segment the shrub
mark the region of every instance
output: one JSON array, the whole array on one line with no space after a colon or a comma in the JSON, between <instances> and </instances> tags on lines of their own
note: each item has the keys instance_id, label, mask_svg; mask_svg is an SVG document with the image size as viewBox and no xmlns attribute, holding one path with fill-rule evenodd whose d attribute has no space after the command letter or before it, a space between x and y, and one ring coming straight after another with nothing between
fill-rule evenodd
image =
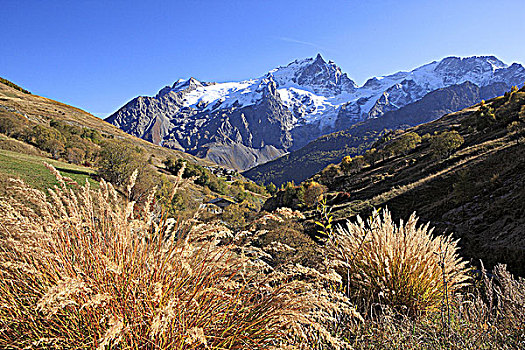
<instances>
[{"instance_id":1,"label":"shrub","mask_svg":"<svg viewBox=\"0 0 525 350\"><path fill-rule=\"evenodd\" d=\"M275 194L277 192L277 188L275 184L273 182L269 182L265 187L266 191L271 195Z\"/></svg>"},{"instance_id":2,"label":"shrub","mask_svg":"<svg viewBox=\"0 0 525 350\"><path fill-rule=\"evenodd\" d=\"M411 150L417 147L418 144L421 143L421 137L417 133L413 132L407 132L396 138L391 142L385 146L384 151L391 155L407 154Z\"/></svg>"},{"instance_id":3,"label":"shrub","mask_svg":"<svg viewBox=\"0 0 525 350\"><path fill-rule=\"evenodd\" d=\"M496 118L494 108L487 106L483 100L481 105L480 103L480 107L477 115L475 121L476 129L479 131L483 131L485 130L496 122Z\"/></svg>"},{"instance_id":4,"label":"shrub","mask_svg":"<svg viewBox=\"0 0 525 350\"><path fill-rule=\"evenodd\" d=\"M17 133L18 133L23 129L24 125L21 121L12 117L8 115L0 115L0 133L6 134L8 136L12 136Z\"/></svg>"},{"instance_id":5,"label":"shrub","mask_svg":"<svg viewBox=\"0 0 525 350\"><path fill-rule=\"evenodd\" d=\"M115 185L119 186L124 184L125 181L129 179L132 173L137 169L142 168L145 163L145 160L141 159L141 155L138 150L131 145L124 142L116 141L106 141L102 146L102 148L98 156L98 171L101 177Z\"/></svg>"},{"instance_id":6,"label":"shrub","mask_svg":"<svg viewBox=\"0 0 525 350\"><path fill-rule=\"evenodd\" d=\"M373 148L366 151L364 157L365 162L373 166L374 166L377 161L379 161L381 156L377 149Z\"/></svg>"},{"instance_id":7,"label":"shrub","mask_svg":"<svg viewBox=\"0 0 525 350\"><path fill-rule=\"evenodd\" d=\"M340 167L343 172L347 173L351 170L352 166L352 157L350 156L345 156L342 160L340 164Z\"/></svg>"},{"instance_id":8,"label":"shrub","mask_svg":"<svg viewBox=\"0 0 525 350\"><path fill-rule=\"evenodd\" d=\"M103 138L99 131L92 129L87 128L83 128L82 131L81 137L85 139L89 139L92 142L96 144L100 144L101 143Z\"/></svg>"},{"instance_id":9,"label":"shrub","mask_svg":"<svg viewBox=\"0 0 525 350\"><path fill-rule=\"evenodd\" d=\"M29 129L24 130L25 134L25 141L32 144L38 148L44 151L51 153L53 158L58 159L61 154L65 151L65 139L63 135L57 130L53 128L40 125L38 124Z\"/></svg>"},{"instance_id":10,"label":"shrub","mask_svg":"<svg viewBox=\"0 0 525 350\"><path fill-rule=\"evenodd\" d=\"M246 218L250 211L250 210L246 205L240 204L232 204L225 208L222 214L222 219L231 227L235 229L239 229L246 225Z\"/></svg>"},{"instance_id":11,"label":"shrub","mask_svg":"<svg viewBox=\"0 0 525 350\"><path fill-rule=\"evenodd\" d=\"M265 186L261 186L254 182L250 181L242 182L245 189L254 193L265 195L267 194Z\"/></svg>"},{"instance_id":12,"label":"shrub","mask_svg":"<svg viewBox=\"0 0 525 350\"><path fill-rule=\"evenodd\" d=\"M348 174L348 173L357 172L363 168L366 164L365 160L363 156L354 156L356 157L345 156L340 164L341 170Z\"/></svg>"},{"instance_id":13,"label":"shrub","mask_svg":"<svg viewBox=\"0 0 525 350\"><path fill-rule=\"evenodd\" d=\"M461 146L464 142L463 137L456 131L446 131L432 137L430 141L431 143L431 149L435 156L439 158L445 158L449 156L455 150Z\"/></svg>"},{"instance_id":14,"label":"shrub","mask_svg":"<svg viewBox=\"0 0 525 350\"><path fill-rule=\"evenodd\" d=\"M413 214L406 223L401 222L396 227L389 212L385 209L382 216L376 211L366 224L359 216L356 222L347 222L346 227L339 227L328 238L328 248L331 255L338 263L347 278L347 293L357 299L364 298L373 302L380 302L401 309L406 308L409 314L416 315L438 309L445 297L451 297L466 281L466 263L459 258L457 252L457 242L450 236L434 236L427 226L417 226L417 217Z\"/></svg>"},{"instance_id":15,"label":"shrub","mask_svg":"<svg viewBox=\"0 0 525 350\"><path fill-rule=\"evenodd\" d=\"M178 174L179 170L184 166L184 171L182 175L183 178L194 178L194 183L201 186L204 186L217 193L226 194L227 190L227 186L224 180L218 178L218 177L202 166L188 162L181 158L178 159L170 158L164 161L164 163L166 166L167 170L173 174Z\"/></svg>"},{"instance_id":16,"label":"shrub","mask_svg":"<svg viewBox=\"0 0 525 350\"><path fill-rule=\"evenodd\" d=\"M304 191L302 194L302 201L307 207L311 207L318 204L318 203L323 197L327 190L327 187L318 183L312 180L311 182L303 184Z\"/></svg>"},{"instance_id":17,"label":"shrub","mask_svg":"<svg viewBox=\"0 0 525 350\"><path fill-rule=\"evenodd\" d=\"M186 167L187 164L185 160L181 158L176 159L174 158L168 158L163 162L166 167L166 169L170 172L175 175L178 174L181 168Z\"/></svg>"},{"instance_id":18,"label":"shrub","mask_svg":"<svg viewBox=\"0 0 525 350\"><path fill-rule=\"evenodd\" d=\"M325 182L330 181L337 177L340 173L339 167L335 164L329 164L328 166L321 171L320 176L324 183Z\"/></svg>"},{"instance_id":19,"label":"shrub","mask_svg":"<svg viewBox=\"0 0 525 350\"><path fill-rule=\"evenodd\" d=\"M86 152L82 149L77 147L70 147L66 149L66 160L71 163L76 164L83 164L85 159Z\"/></svg>"},{"instance_id":20,"label":"shrub","mask_svg":"<svg viewBox=\"0 0 525 350\"><path fill-rule=\"evenodd\" d=\"M0 267L0 348L197 349L209 348L218 349L267 349L286 345L299 331L301 315L306 304L293 284L284 284L274 287L264 281L264 276L242 256L237 254L228 246L217 246L214 240L198 239L200 232L209 231L206 226L191 228L183 222L168 232L163 223L153 219L149 210L153 195L143 207L144 214L138 217L134 202L120 202L118 194L110 184L102 181L98 191L92 191L87 184L75 193L65 185L71 180L63 178L54 170L62 187L49 192L49 199L44 193L30 188L20 181L15 181L17 191L32 202L32 210L22 203L0 198Z\"/></svg>"},{"instance_id":21,"label":"shrub","mask_svg":"<svg viewBox=\"0 0 525 350\"><path fill-rule=\"evenodd\" d=\"M176 176L175 179L169 179L166 175L161 174L156 185L156 203L167 218L188 218L193 216L198 208L200 203L199 199L194 196L188 185L189 180L182 179L181 174ZM210 194L209 189L205 188ZM206 190L204 194L206 195Z\"/></svg>"}]
</instances>

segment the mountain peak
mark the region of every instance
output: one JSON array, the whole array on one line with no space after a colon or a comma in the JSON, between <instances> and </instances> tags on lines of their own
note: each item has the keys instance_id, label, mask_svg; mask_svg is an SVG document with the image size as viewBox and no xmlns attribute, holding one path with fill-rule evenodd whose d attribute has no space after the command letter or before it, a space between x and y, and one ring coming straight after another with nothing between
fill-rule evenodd
<instances>
[{"instance_id":1,"label":"mountain peak","mask_svg":"<svg viewBox=\"0 0 525 350\"><path fill-rule=\"evenodd\" d=\"M265 75L250 80L216 83L202 82L193 77L176 81L173 85L163 88L155 98L145 100L139 98L128 104L111 116L109 120L120 126L125 125L126 131L162 144L171 145L196 153L202 152L222 164L234 164L223 156L234 149L210 151L209 146L215 142L232 142L238 148L237 153L243 160L241 168L249 167L295 148L301 147L320 135L345 128L363 120L381 118L386 114L420 100L432 91L469 82L484 90L486 99L508 90L513 85L522 85L525 80L525 68L517 63L509 67L494 56L450 57L423 65L410 71L404 71L371 79L360 88L334 63L318 55L298 60L270 71ZM246 154L254 155L250 161ZM472 87L467 87L469 91L477 90ZM271 150L262 148L271 146Z\"/></svg>"},{"instance_id":2,"label":"mountain peak","mask_svg":"<svg viewBox=\"0 0 525 350\"><path fill-rule=\"evenodd\" d=\"M326 62L319 52L315 58L308 58L300 60L295 60L286 66L275 68L268 73L273 76L278 88L299 87L308 91L325 96L339 95L343 92L353 92L357 86L333 61Z\"/></svg>"},{"instance_id":3,"label":"mountain peak","mask_svg":"<svg viewBox=\"0 0 525 350\"><path fill-rule=\"evenodd\" d=\"M203 84L198 80L191 76L188 80L180 79L176 82L172 86L171 90L177 92L190 88L190 89L194 89L203 86Z\"/></svg>"},{"instance_id":4,"label":"mountain peak","mask_svg":"<svg viewBox=\"0 0 525 350\"><path fill-rule=\"evenodd\" d=\"M435 70L448 69L458 69L462 70L475 68L476 66L481 68L484 71L494 71L497 69L506 68L509 66L494 56L478 56L460 57L450 56L441 60Z\"/></svg>"}]
</instances>

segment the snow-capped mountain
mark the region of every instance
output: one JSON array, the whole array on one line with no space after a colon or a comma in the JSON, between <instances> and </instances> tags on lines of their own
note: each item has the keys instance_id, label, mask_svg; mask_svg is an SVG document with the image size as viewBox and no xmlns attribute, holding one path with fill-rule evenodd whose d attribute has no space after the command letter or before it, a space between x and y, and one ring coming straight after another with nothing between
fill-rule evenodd
<instances>
[{"instance_id":1,"label":"snow-capped mountain","mask_svg":"<svg viewBox=\"0 0 525 350\"><path fill-rule=\"evenodd\" d=\"M513 85L522 85L525 81L525 67L516 63L509 66L493 56L477 56L465 58L450 57L427 64L410 71L372 78L359 88L333 61L326 62L319 54L314 58L297 60L283 67L279 67L258 78L237 82L215 83L201 82L193 78L179 80L172 85L164 88L154 97L138 97L131 101L106 120L111 123L134 135L167 147L177 148L196 155L208 158L220 164L241 169L246 169L298 148L326 133L344 129L357 122L371 118L379 118L386 112L395 110L419 100L432 91L468 81L497 95Z\"/></svg>"},{"instance_id":2,"label":"snow-capped mountain","mask_svg":"<svg viewBox=\"0 0 525 350\"><path fill-rule=\"evenodd\" d=\"M256 104L263 98L263 90L274 83L279 97L284 104L299 122L306 123L318 122L322 124L334 124L338 107L356 93L357 86L333 61L325 62L319 54L315 59L309 58L295 61L286 66L273 69L264 76L259 78L238 82L216 83L203 83L193 78L186 80L180 79L171 87L164 88L157 96L172 92L184 92L183 106L206 112L212 112L216 110L234 107L244 107Z\"/></svg>"}]
</instances>

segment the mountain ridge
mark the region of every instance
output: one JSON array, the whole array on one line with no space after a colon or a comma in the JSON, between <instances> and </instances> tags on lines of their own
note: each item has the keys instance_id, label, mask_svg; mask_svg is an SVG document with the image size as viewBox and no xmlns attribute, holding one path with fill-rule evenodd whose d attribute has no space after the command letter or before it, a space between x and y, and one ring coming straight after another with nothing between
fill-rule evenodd
<instances>
[{"instance_id":1,"label":"mountain ridge","mask_svg":"<svg viewBox=\"0 0 525 350\"><path fill-rule=\"evenodd\" d=\"M354 156L362 153L381 137L386 130L411 127L431 121L449 113L460 110L495 95L502 95L507 89L505 84L493 84L484 88L480 88L472 83L466 82L459 85L454 85L430 92L421 99L396 110L387 112L380 118L372 118L353 125L346 129L321 136L300 149L266 163L257 166L243 172L245 176L259 183L267 183L271 182L278 186L289 181L300 183L330 164L337 163L345 156Z\"/></svg>"},{"instance_id":2,"label":"mountain ridge","mask_svg":"<svg viewBox=\"0 0 525 350\"><path fill-rule=\"evenodd\" d=\"M370 78L360 87L332 61L325 61L319 53L315 58L300 59L271 70L261 77L237 82L216 83L199 81L194 78L177 80L172 86L163 87L154 97L140 96L132 100L105 120L133 135L166 147L182 150L191 154L207 157L223 165L239 169L247 169L304 146L318 137L333 132L343 130L358 122L383 116L387 112L399 109L422 98L431 91L469 81L481 87L503 82L508 87L525 81L525 67L516 63L509 66L493 56L449 57L423 65L410 71L402 71L390 75Z\"/></svg>"}]
</instances>

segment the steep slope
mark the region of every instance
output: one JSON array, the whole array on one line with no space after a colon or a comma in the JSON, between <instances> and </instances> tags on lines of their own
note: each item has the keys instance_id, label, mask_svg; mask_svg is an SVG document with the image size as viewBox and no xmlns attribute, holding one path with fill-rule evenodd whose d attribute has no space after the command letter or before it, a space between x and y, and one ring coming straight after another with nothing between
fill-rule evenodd
<instances>
[{"instance_id":1,"label":"steep slope","mask_svg":"<svg viewBox=\"0 0 525 350\"><path fill-rule=\"evenodd\" d=\"M321 135L345 129L358 122L372 118L377 118L419 100L432 91L469 81L486 90L498 90L502 83L506 88L525 81L525 68L518 64L508 66L493 56L461 58L451 57L419 67L409 72L399 72L388 76L372 78L359 88L332 60L327 62L318 54L317 57L294 61L286 66L277 68L258 78L239 82L217 83L201 82L193 78L179 81L160 90L155 97L136 97L106 120L131 134L163 146L181 150L237 169L246 169L275 158L283 154L300 148Z\"/></svg>"},{"instance_id":2,"label":"steep slope","mask_svg":"<svg viewBox=\"0 0 525 350\"><path fill-rule=\"evenodd\" d=\"M50 120L54 120L77 126L88 128L99 131L103 135L110 138L115 138L128 141L147 150L147 152L160 160L167 158L171 156L178 158L184 158L200 164L210 164L210 163L182 152L158 146L139 138L130 135L118 128L80 109L54 100L28 93L27 91L9 82L11 84L0 83L0 113L17 116L19 118L27 120L38 124L49 125Z\"/></svg>"},{"instance_id":3,"label":"steep slope","mask_svg":"<svg viewBox=\"0 0 525 350\"><path fill-rule=\"evenodd\" d=\"M65 175L83 183L88 179L94 187L101 176L122 191L134 170L139 170L131 196L138 203L143 203L153 188L157 189L156 203L166 210L167 215L193 215L202 203L218 196L230 197L234 201L249 203L253 208L260 207L266 197L265 190L236 173L220 167L215 164L178 151L158 146L125 133L114 126L79 109L56 101L30 94L25 90L13 84L3 84L0 80L0 196L11 194L8 179L14 177L22 179L36 188L44 190L58 183L54 177L45 166L44 162L50 163ZM173 188L181 181L174 176L183 166L184 160L186 164L182 179L188 179L187 185L173 193Z\"/></svg>"},{"instance_id":4,"label":"steep slope","mask_svg":"<svg viewBox=\"0 0 525 350\"><path fill-rule=\"evenodd\" d=\"M385 113L382 117L369 119L363 122L356 124L345 130L322 136L300 149L269 162L250 169L243 173L247 177L259 183L267 183L272 182L279 186L288 181L301 182L323 169L329 164L340 162L343 157L348 155L353 156L361 153L372 146L386 130L409 127L428 122L448 113L459 110L485 99L502 94L507 90L506 83L497 83L481 88L470 82L466 82L460 85L454 85L431 92L418 101L407 105L397 110Z\"/></svg>"},{"instance_id":5,"label":"steep slope","mask_svg":"<svg viewBox=\"0 0 525 350\"><path fill-rule=\"evenodd\" d=\"M513 272L525 275L525 168L525 87L518 91L506 95L443 117L435 121L412 128L390 139L386 138L374 145L384 159L345 174L339 166L326 169L312 178L328 188L328 204L336 221L341 222L358 214L368 217L373 209L388 206L396 217L405 219L415 210L423 223L429 222L439 232L453 232L460 241L464 254L477 263L480 258L489 266L499 262L507 263ZM437 136L452 130L457 131L464 141L459 148L438 154ZM393 155L387 152L388 147L410 132L422 135L422 141L411 150L405 150ZM281 191L265 204L266 209L283 205L285 191ZM311 218L315 217L315 211L302 207ZM315 233L316 227L312 222L311 229Z\"/></svg>"}]
</instances>

